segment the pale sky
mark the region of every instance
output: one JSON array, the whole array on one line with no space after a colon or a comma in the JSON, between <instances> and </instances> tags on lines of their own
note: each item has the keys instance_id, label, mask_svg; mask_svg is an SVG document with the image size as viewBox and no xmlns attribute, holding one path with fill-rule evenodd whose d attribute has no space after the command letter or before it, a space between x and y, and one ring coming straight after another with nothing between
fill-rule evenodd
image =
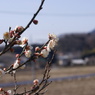
<instances>
[{"instance_id":1,"label":"pale sky","mask_svg":"<svg viewBox=\"0 0 95 95\"><path fill-rule=\"evenodd\" d=\"M59 36L59 35L69 33L74 33L85 32L85 33L90 31L94 29L95 29L95 0L45 0L45 3L42 10L40 12L36 18L39 22L38 25L34 25L32 24L28 30L21 36L24 37L28 37L30 42L33 43L37 42L40 43L44 42L47 40L48 36L49 33L53 33ZM1 35L0 33L0 38L2 38L3 33L7 31L8 31L9 26L10 28L11 26L13 30L17 25L23 26L25 27L28 22L29 22L33 15L36 11L39 5L41 0L2 0L2 1L0 0L0 29Z\"/></svg>"}]
</instances>

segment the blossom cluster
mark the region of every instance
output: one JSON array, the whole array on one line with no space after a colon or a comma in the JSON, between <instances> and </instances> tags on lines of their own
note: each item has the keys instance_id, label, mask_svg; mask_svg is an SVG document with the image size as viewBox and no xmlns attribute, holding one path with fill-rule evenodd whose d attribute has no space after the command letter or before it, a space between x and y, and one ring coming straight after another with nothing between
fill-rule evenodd
<instances>
[{"instance_id":1,"label":"blossom cluster","mask_svg":"<svg viewBox=\"0 0 95 95\"><path fill-rule=\"evenodd\" d=\"M2 92L2 94L0 94L1 95L14 95L12 90L6 90L8 91L4 90L6 89L0 88L0 92ZM39 85L39 81L40 80L36 79L33 81L33 85L30 89L30 91L32 91ZM27 93L27 94L24 95L31 95Z\"/></svg>"},{"instance_id":2,"label":"blossom cluster","mask_svg":"<svg viewBox=\"0 0 95 95\"><path fill-rule=\"evenodd\" d=\"M17 38L14 43L16 45L18 45L24 49L22 50L21 54L16 54L15 58L16 56L16 61L12 64L11 69L14 69L13 73L15 73L17 68L19 67L21 63L21 59L19 58L23 55L22 54L26 56L28 58L29 58L33 55L32 51L33 47L30 45L28 45L28 38L24 38L21 40L19 40L20 36L17 36L17 32L18 33L21 32L24 28L21 26L16 27L14 30L12 30L8 31L10 32L5 32L3 35L4 40L8 41L6 42L11 42L15 35L16 35L17 37ZM40 47L36 47L35 50L35 51L34 55L37 57L34 58L38 58L40 56L45 58L48 57L48 56L52 49L53 51L54 48L57 44L58 40L57 36L53 34L49 34L48 38L49 38L48 42L41 48ZM7 70L6 69L2 70L1 68L0 71L0 75L4 75L6 73L3 73ZM24 69L25 67L25 65L22 65L20 68Z\"/></svg>"},{"instance_id":3,"label":"blossom cluster","mask_svg":"<svg viewBox=\"0 0 95 95\"><path fill-rule=\"evenodd\" d=\"M15 36L19 38L20 38L20 37L19 33L23 31L24 29L25 28L21 26L17 26L14 30L10 30L9 32L5 32L3 35L4 40L9 42L10 43Z\"/></svg>"},{"instance_id":4,"label":"blossom cluster","mask_svg":"<svg viewBox=\"0 0 95 95\"><path fill-rule=\"evenodd\" d=\"M35 48L35 53L33 53L37 56L35 57L40 56L41 56L45 58L48 57L49 54L52 49L53 51L53 49L56 45L58 41L58 40L57 36L53 34L49 34L49 40L47 44L41 49L38 47ZM21 43L23 44L19 44L20 46L25 48L23 52L24 52L25 56L28 58L30 58L32 54L32 51L33 47L28 45L28 39L26 38L24 38ZM20 54L16 54L17 59L14 64L13 67L13 69L15 69L19 67L20 63ZM20 41L20 40L19 39L19 41Z\"/></svg>"},{"instance_id":5,"label":"blossom cluster","mask_svg":"<svg viewBox=\"0 0 95 95\"><path fill-rule=\"evenodd\" d=\"M0 92L2 92L2 94L0 94L1 95L13 95L12 91L10 90L5 91L3 88L0 88Z\"/></svg>"},{"instance_id":6,"label":"blossom cluster","mask_svg":"<svg viewBox=\"0 0 95 95\"><path fill-rule=\"evenodd\" d=\"M57 36L53 34L49 34L49 43L48 41L47 45L45 45L42 49L40 53L42 57L46 58L49 54L50 51L54 49L54 48L57 44L58 40Z\"/></svg>"},{"instance_id":7,"label":"blossom cluster","mask_svg":"<svg viewBox=\"0 0 95 95\"><path fill-rule=\"evenodd\" d=\"M51 63L52 58L53 60L53 55L52 57L49 63L49 60L48 63L46 65L42 80L40 81L37 79L34 80L32 86L29 91L28 89L27 92L25 87L25 91L19 94L17 93L17 89L19 88L17 85L16 75L16 71L19 69L24 69L26 64L31 61L36 61L37 58L41 57L45 58L48 57L48 56L52 49L53 50L57 43L58 39L55 34L49 34L49 40L41 47L36 47L35 49L30 45L29 46L28 39L29 38L23 38L21 41L21 35L32 23L36 25L38 24L38 20L35 20L36 17L42 8L43 5L45 0L41 0L41 4L40 5L30 21L29 22L25 27L25 28L22 26L18 26L14 29L12 31L10 26L9 31L4 33L3 35L3 39L0 39L0 44L4 43L5 45L4 49L0 52L0 56L5 53L9 51L14 52L13 46L16 45L22 47L22 51L18 54L15 55L15 62L12 63L14 64L12 64L7 68L0 69L0 77L6 74L11 74L14 80L14 87L16 87L12 90L7 90L7 92L4 88L0 87L0 93L1 93L0 95L32 95L33 94L38 95L42 94L41 95L45 93L44 91L43 93L44 88L46 88L50 83L49 81L48 83L50 69ZM28 59L26 61L22 63L21 58L23 56L24 56ZM32 50L34 50L36 50L34 51Z\"/></svg>"},{"instance_id":8,"label":"blossom cluster","mask_svg":"<svg viewBox=\"0 0 95 95\"><path fill-rule=\"evenodd\" d=\"M9 73L12 72L10 73L15 74L17 69L19 68L23 69L25 68L25 64L21 65L22 64L21 61L21 57L23 54L26 58L31 59L32 57L32 61L34 61L38 58L41 57L45 58L48 57L49 54L54 48L57 44L58 40L57 36L53 34L49 34L48 36L49 40L41 47L35 47L34 52L31 51L33 51L33 47L32 46L28 44L28 38L24 38L21 40L19 39L20 37L19 33L22 31L23 31L24 28L21 26L16 27L14 30L12 30L8 31L10 32L6 32L3 34L3 38L4 39L0 40L0 43L5 42L6 44L10 44L14 39L14 45L18 45L18 46L22 47L22 50L20 54L17 54L15 55L16 59L14 63L12 64L8 70L6 68L2 69L0 69L0 76L7 74L5 73ZM37 79L36 78L33 82L33 88L32 86L31 91L35 90L35 88L39 88L39 80ZM10 90L6 91L2 88L0 88L0 92L2 92L5 94L0 94L1 95L13 95L12 91ZM33 23L37 24L38 22L36 21ZM14 37L16 37L15 41L14 38Z\"/></svg>"}]
</instances>

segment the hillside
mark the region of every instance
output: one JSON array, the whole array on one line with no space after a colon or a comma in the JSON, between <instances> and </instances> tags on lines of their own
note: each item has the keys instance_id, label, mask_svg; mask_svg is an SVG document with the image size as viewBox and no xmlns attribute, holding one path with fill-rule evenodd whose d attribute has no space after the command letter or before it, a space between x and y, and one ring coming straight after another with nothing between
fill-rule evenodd
<instances>
[{"instance_id":1,"label":"hillside","mask_svg":"<svg viewBox=\"0 0 95 95\"><path fill-rule=\"evenodd\" d=\"M58 48L60 48L60 50L58 51L63 52L79 52L77 51L82 52L86 50L91 50L95 48L95 30L94 30L88 33L77 33L63 35L62 33L59 37Z\"/></svg>"}]
</instances>

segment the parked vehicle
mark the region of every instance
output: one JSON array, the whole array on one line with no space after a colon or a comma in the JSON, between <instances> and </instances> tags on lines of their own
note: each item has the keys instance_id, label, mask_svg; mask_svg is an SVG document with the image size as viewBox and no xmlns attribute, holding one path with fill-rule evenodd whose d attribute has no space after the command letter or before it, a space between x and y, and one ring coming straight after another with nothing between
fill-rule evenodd
<instances>
[{"instance_id":1,"label":"parked vehicle","mask_svg":"<svg viewBox=\"0 0 95 95\"><path fill-rule=\"evenodd\" d=\"M72 59L71 61L71 65L86 65L88 61L88 59Z\"/></svg>"}]
</instances>

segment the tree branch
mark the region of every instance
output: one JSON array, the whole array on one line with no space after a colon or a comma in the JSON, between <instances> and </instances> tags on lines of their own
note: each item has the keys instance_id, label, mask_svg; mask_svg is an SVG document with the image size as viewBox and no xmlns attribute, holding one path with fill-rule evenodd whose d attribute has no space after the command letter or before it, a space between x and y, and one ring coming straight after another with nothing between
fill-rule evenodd
<instances>
[{"instance_id":1,"label":"tree branch","mask_svg":"<svg viewBox=\"0 0 95 95\"><path fill-rule=\"evenodd\" d=\"M29 27L32 23L33 21L36 17L42 8L43 5L45 0L41 0L41 3L38 9L35 14L34 14L32 18L26 26L22 31L17 34L20 35L26 30L28 29L26 28L30 28ZM14 41L16 40L17 36L15 36L11 42L11 44L10 42L7 46L6 45L4 50L0 52L0 56L10 50L10 47L11 49L14 45Z\"/></svg>"}]
</instances>

